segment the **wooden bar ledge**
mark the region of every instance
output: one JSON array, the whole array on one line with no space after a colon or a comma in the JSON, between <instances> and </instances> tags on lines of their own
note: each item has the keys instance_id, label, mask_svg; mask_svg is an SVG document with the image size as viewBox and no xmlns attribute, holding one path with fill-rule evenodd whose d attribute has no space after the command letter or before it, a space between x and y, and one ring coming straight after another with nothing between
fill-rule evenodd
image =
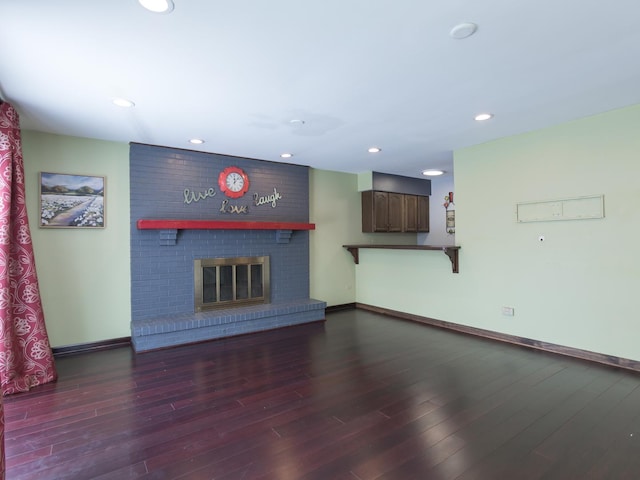
<instances>
[{"instance_id":1,"label":"wooden bar ledge","mask_svg":"<svg viewBox=\"0 0 640 480\"><path fill-rule=\"evenodd\" d=\"M355 245L343 245L351 254L353 256L355 264L359 264L359 248L378 249L411 250L430 250L443 251L450 259L453 273L459 273L459 254L460 246L447 246L419 245L387 245L365 244L359 244Z\"/></svg>"}]
</instances>

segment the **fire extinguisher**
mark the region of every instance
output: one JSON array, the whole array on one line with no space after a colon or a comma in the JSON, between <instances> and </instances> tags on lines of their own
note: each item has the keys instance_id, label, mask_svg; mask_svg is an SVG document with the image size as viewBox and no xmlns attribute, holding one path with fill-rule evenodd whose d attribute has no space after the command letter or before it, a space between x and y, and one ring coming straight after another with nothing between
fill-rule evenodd
<instances>
[{"instance_id":1,"label":"fire extinguisher","mask_svg":"<svg viewBox=\"0 0 640 480\"><path fill-rule=\"evenodd\" d=\"M449 234L455 234L455 205L454 201L453 192L449 192L447 196L445 196L445 201L444 206L446 210L446 232Z\"/></svg>"}]
</instances>

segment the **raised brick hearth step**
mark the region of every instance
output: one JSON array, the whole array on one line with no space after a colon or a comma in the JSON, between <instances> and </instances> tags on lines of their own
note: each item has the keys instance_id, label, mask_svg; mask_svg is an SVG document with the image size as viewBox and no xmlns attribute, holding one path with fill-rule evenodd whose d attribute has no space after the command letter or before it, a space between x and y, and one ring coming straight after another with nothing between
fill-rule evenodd
<instances>
[{"instance_id":1,"label":"raised brick hearth step","mask_svg":"<svg viewBox=\"0 0 640 480\"><path fill-rule=\"evenodd\" d=\"M134 350L140 352L243 334L323 320L325 316L326 302L310 299L287 302L255 305L214 310L193 314L185 314L157 317L133 321L131 325L131 337Z\"/></svg>"}]
</instances>

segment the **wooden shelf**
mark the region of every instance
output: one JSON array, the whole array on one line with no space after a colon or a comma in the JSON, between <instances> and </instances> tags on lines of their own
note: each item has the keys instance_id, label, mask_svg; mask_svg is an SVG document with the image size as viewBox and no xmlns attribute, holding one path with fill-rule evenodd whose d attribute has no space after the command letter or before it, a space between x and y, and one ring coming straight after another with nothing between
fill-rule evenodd
<instances>
[{"instance_id":1,"label":"wooden shelf","mask_svg":"<svg viewBox=\"0 0 640 480\"><path fill-rule=\"evenodd\" d=\"M137 228L141 230L155 229L158 230L176 230L199 229L217 229L240 230L315 230L315 224L310 223L288 222L237 221L197 220L159 219L139 219L137 222Z\"/></svg>"},{"instance_id":2,"label":"wooden shelf","mask_svg":"<svg viewBox=\"0 0 640 480\"><path fill-rule=\"evenodd\" d=\"M353 256L355 264L359 264L359 249L363 248L372 249L382 249L405 250L432 250L444 252L450 259L453 273L459 273L458 254L461 246L443 246L421 245L387 245L365 244L359 244L357 245L343 245Z\"/></svg>"}]
</instances>

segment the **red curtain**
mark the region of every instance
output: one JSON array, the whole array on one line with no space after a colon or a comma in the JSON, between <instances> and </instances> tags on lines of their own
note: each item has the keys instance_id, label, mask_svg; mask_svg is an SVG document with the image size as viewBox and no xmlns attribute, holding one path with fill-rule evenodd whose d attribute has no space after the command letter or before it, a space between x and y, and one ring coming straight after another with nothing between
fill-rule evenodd
<instances>
[{"instance_id":1,"label":"red curtain","mask_svg":"<svg viewBox=\"0 0 640 480\"><path fill-rule=\"evenodd\" d=\"M0 396L0 479L3 480L5 479L5 461L4 440L4 416L2 402L2 396Z\"/></svg>"},{"instance_id":2,"label":"red curtain","mask_svg":"<svg viewBox=\"0 0 640 480\"><path fill-rule=\"evenodd\" d=\"M0 103L0 381L3 395L29 390L31 387L53 381L57 378L54 361L48 338L40 296L25 199L24 168L18 114L8 102Z\"/></svg>"}]
</instances>

